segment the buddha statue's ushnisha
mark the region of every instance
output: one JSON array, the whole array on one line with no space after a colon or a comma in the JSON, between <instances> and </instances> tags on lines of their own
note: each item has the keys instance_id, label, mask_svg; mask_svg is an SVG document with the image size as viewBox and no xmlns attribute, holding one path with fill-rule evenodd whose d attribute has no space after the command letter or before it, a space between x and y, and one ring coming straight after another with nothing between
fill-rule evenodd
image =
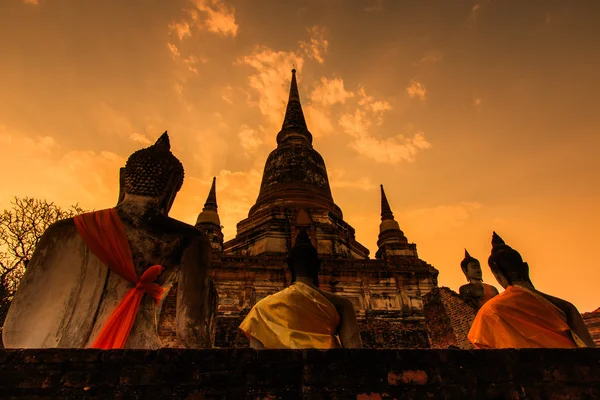
<instances>
[{"instance_id":1,"label":"buddha statue's ushnisha","mask_svg":"<svg viewBox=\"0 0 600 400\"><path fill-rule=\"evenodd\" d=\"M499 284L504 287L505 291L484 304L479 311L468 334L469 340L478 348L559 348L596 347L580 314L575 306L567 301L543 293L535 289L529 277L529 267L518 252L509 246L494 232L492 239L492 249L488 263Z\"/></svg>"},{"instance_id":2,"label":"buddha statue's ushnisha","mask_svg":"<svg viewBox=\"0 0 600 400\"><path fill-rule=\"evenodd\" d=\"M498 290L494 286L483 283L481 266L479 261L471 256L465 248L465 256L461 263L461 268L469 283L460 287L459 292L462 299L468 304L477 310L479 310L483 304L498 294Z\"/></svg>"},{"instance_id":3,"label":"buddha statue's ushnisha","mask_svg":"<svg viewBox=\"0 0 600 400\"><path fill-rule=\"evenodd\" d=\"M171 152L169 138L166 131L155 144L132 154L121 172L121 185L118 205L114 208L92 212L57 222L44 233L35 251L10 307L3 329L3 341L6 348L132 348L155 349L162 346L157 333L157 325L166 288L177 281L176 334L182 346L195 348L211 346L214 335L213 321L215 310L216 294L209 275L210 245L205 235L191 226L168 217L168 213L183 182L184 167Z\"/></svg>"}]
</instances>

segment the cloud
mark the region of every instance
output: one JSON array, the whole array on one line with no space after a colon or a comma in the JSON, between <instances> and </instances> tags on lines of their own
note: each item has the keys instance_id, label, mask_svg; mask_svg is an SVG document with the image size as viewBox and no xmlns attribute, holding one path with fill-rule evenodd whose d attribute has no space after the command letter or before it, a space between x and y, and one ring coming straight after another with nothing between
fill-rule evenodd
<instances>
[{"instance_id":1,"label":"cloud","mask_svg":"<svg viewBox=\"0 0 600 400\"><path fill-rule=\"evenodd\" d=\"M170 29L176 33L179 40L181 40L187 36L191 36L190 24L186 22L179 22L177 23L171 23L169 26Z\"/></svg>"},{"instance_id":2,"label":"cloud","mask_svg":"<svg viewBox=\"0 0 600 400\"><path fill-rule=\"evenodd\" d=\"M168 44L167 42L167 46L169 50L169 51L173 57L173 58L178 59L180 56L179 50L175 44L169 42Z\"/></svg>"},{"instance_id":3,"label":"cloud","mask_svg":"<svg viewBox=\"0 0 600 400\"><path fill-rule=\"evenodd\" d=\"M327 52L329 43L325 38L325 29L317 26L314 26L308 30L310 37L308 41L300 41L300 47L305 53L308 57L316 60L317 62L322 63L324 62L324 57Z\"/></svg>"},{"instance_id":4,"label":"cloud","mask_svg":"<svg viewBox=\"0 0 600 400\"><path fill-rule=\"evenodd\" d=\"M39 5L39 0L23 0L23 2L24 4Z\"/></svg>"},{"instance_id":5,"label":"cloud","mask_svg":"<svg viewBox=\"0 0 600 400\"><path fill-rule=\"evenodd\" d=\"M305 60L293 52L275 51L266 47L259 47L252 53L239 59L238 63L245 64L253 68L256 72L249 76L249 85L255 91L258 96L258 100L250 100L251 104L257 104L262 114L268 118L269 122L275 125L281 124L289 93L289 81L291 74L291 67L294 63L298 69L301 69Z\"/></svg>"},{"instance_id":6,"label":"cloud","mask_svg":"<svg viewBox=\"0 0 600 400\"><path fill-rule=\"evenodd\" d=\"M255 152L263 143L263 140L260 138L255 130L244 124L240 128L238 135L241 145L243 148L246 155L248 156Z\"/></svg>"},{"instance_id":7,"label":"cloud","mask_svg":"<svg viewBox=\"0 0 600 400\"><path fill-rule=\"evenodd\" d=\"M346 170L342 169L337 169L333 168L328 170L329 181L331 188L348 188L364 190L369 190L376 189L377 185L373 183L369 177L363 177L356 179L348 179L346 176Z\"/></svg>"},{"instance_id":8,"label":"cloud","mask_svg":"<svg viewBox=\"0 0 600 400\"><path fill-rule=\"evenodd\" d=\"M303 106L304 113L308 127L314 138L315 137L319 137L327 135L333 132L334 128L331 120L331 116L329 111L324 107L314 107L309 105L307 106Z\"/></svg>"},{"instance_id":9,"label":"cloud","mask_svg":"<svg viewBox=\"0 0 600 400\"><path fill-rule=\"evenodd\" d=\"M139 143L146 146L151 144L152 142L143 134L137 133L133 133L130 135L130 139L137 143Z\"/></svg>"},{"instance_id":10,"label":"cloud","mask_svg":"<svg viewBox=\"0 0 600 400\"><path fill-rule=\"evenodd\" d=\"M430 147L430 143L426 140L423 132L418 132L410 137L400 134L390 138L379 139L371 136L370 131L372 127L383 123L383 114L392 108L388 101L375 100L374 97L366 94L364 88L360 88L358 92L360 99L358 103L359 107L354 112L342 114L338 121L344 132L353 138L348 145L358 153L374 160L379 163L396 164L402 162L413 162L419 152Z\"/></svg>"},{"instance_id":11,"label":"cloud","mask_svg":"<svg viewBox=\"0 0 600 400\"><path fill-rule=\"evenodd\" d=\"M187 17L180 21L176 22L172 22L169 26L170 30L175 33L180 40L192 35L193 28L200 30L204 30L224 36L228 36L235 37L239 28L235 18L235 8L226 4L224 0L192 0L193 8L187 10Z\"/></svg>"},{"instance_id":12,"label":"cloud","mask_svg":"<svg viewBox=\"0 0 600 400\"><path fill-rule=\"evenodd\" d=\"M425 138L423 132L419 132L411 138L399 135L393 138L381 139L381 140L365 135L359 137L354 141L350 143L350 147L354 149L359 153L381 163L396 164L403 161L410 162L414 162L416 154L425 149L429 148L431 145Z\"/></svg>"},{"instance_id":13,"label":"cloud","mask_svg":"<svg viewBox=\"0 0 600 400\"><path fill-rule=\"evenodd\" d=\"M89 209L99 209L114 206L117 200L119 168L125 165L125 159L114 153L103 151L75 150L64 149L55 138L47 136L29 136L0 126L0 143L9 143L11 151L4 154L0 161L0 169L11 172L4 174L3 184L0 188L0 205L6 207L13 196L28 196L46 199L62 206L78 203L83 207Z\"/></svg>"},{"instance_id":14,"label":"cloud","mask_svg":"<svg viewBox=\"0 0 600 400\"><path fill-rule=\"evenodd\" d=\"M322 77L319 84L312 92L309 97L311 101L327 107L337 103L344 103L348 98L354 97L354 93L346 91L344 88L344 81L340 78L329 79L325 77Z\"/></svg>"},{"instance_id":15,"label":"cloud","mask_svg":"<svg viewBox=\"0 0 600 400\"><path fill-rule=\"evenodd\" d=\"M416 97L420 99L422 101L424 101L426 97L427 90L421 83L414 80L413 80L406 90L409 95L411 98Z\"/></svg>"},{"instance_id":16,"label":"cloud","mask_svg":"<svg viewBox=\"0 0 600 400\"><path fill-rule=\"evenodd\" d=\"M442 60L443 58L442 54L440 52L434 51L424 55L422 58L412 64L415 66L422 66L434 64Z\"/></svg>"}]
</instances>

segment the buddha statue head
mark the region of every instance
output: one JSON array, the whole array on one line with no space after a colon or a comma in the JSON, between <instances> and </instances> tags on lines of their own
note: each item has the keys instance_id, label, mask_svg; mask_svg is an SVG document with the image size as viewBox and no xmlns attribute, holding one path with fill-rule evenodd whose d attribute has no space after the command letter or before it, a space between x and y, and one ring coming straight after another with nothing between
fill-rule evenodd
<instances>
[{"instance_id":1,"label":"buddha statue head","mask_svg":"<svg viewBox=\"0 0 600 400\"><path fill-rule=\"evenodd\" d=\"M151 204L153 209L166 216L170 210L176 195L182 186L184 175L184 169L182 163L170 152L170 141L166 131L153 145L135 152L129 157L124 168L121 168L119 204L128 198L142 199L147 203Z\"/></svg>"},{"instance_id":2,"label":"buddha statue head","mask_svg":"<svg viewBox=\"0 0 600 400\"><path fill-rule=\"evenodd\" d=\"M461 263L461 268L467 279L468 283L482 283L482 272L481 268L480 263L476 258L471 257L467 250L465 248L465 256Z\"/></svg>"},{"instance_id":3,"label":"buddha statue head","mask_svg":"<svg viewBox=\"0 0 600 400\"><path fill-rule=\"evenodd\" d=\"M321 265L316 248L312 244L310 238L305 230L303 228L297 235L294 246L290 251L287 260L288 265L291 271L292 277L292 284L298 277L305 277L310 278L318 287L318 273Z\"/></svg>"},{"instance_id":4,"label":"buddha statue head","mask_svg":"<svg viewBox=\"0 0 600 400\"><path fill-rule=\"evenodd\" d=\"M529 277L529 268L528 263L524 262L519 252L506 245L504 241L500 236L493 232L492 241L492 248L488 263L492 272L501 286L505 288L511 285L520 284L524 284L533 286Z\"/></svg>"}]
</instances>

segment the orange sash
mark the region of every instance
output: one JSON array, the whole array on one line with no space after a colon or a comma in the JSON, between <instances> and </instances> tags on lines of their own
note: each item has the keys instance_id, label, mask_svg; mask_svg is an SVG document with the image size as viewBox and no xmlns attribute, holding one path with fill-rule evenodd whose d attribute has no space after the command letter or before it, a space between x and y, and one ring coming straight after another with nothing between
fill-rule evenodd
<instances>
[{"instance_id":1,"label":"orange sash","mask_svg":"<svg viewBox=\"0 0 600 400\"><path fill-rule=\"evenodd\" d=\"M566 321L566 317L563 311L537 293L516 286L508 286L506 290L489 301L479 310L468 335L468 339L478 348L574 348L578 346Z\"/></svg>"},{"instance_id":2,"label":"orange sash","mask_svg":"<svg viewBox=\"0 0 600 400\"><path fill-rule=\"evenodd\" d=\"M159 265L152 266L146 270L138 280L134 267L132 254L126 234L121 221L115 209L113 208L79 215L74 218L75 225L82 238L92 253L110 269L134 285L126 294L111 314L96 338L91 347L103 349L119 349L123 348L128 338L137 314L143 295L147 294L156 300L157 305L161 298L164 290L158 283L152 283L161 274L163 267Z\"/></svg>"}]
</instances>

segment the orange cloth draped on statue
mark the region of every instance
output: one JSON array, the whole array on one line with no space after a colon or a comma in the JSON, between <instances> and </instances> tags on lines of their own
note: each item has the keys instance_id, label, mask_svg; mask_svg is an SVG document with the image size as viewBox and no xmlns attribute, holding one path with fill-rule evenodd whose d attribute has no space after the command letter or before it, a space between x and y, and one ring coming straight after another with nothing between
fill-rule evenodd
<instances>
[{"instance_id":1,"label":"orange cloth draped on statue","mask_svg":"<svg viewBox=\"0 0 600 400\"><path fill-rule=\"evenodd\" d=\"M549 301L535 292L515 286L508 286L506 290L489 301L479 310L468 335L468 339L478 348L573 348L578 347L578 343L583 343L571 331L566 321L565 313Z\"/></svg>"},{"instance_id":2,"label":"orange cloth draped on statue","mask_svg":"<svg viewBox=\"0 0 600 400\"><path fill-rule=\"evenodd\" d=\"M123 348L128 338L137 314L143 295L147 294L159 302L164 290L160 285L152 282L158 278L163 269L161 265L154 265L147 269L138 280L134 267L132 254L126 234L121 221L114 208L79 215L74 218L75 225L80 235L92 253L110 269L134 285L126 294L109 317L96 338L91 347L105 349L118 349Z\"/></svg>"},{"instance_id":3,"label":"orange cloth draped on statue","mask_svg":"<svg viewBox=\"0 0 600 400\"><path fill-rule=\"evenodd\" d=\"M253 337L260 341L266 348L310 348L327 349L341 347L336 335L340 317L334 305L317 290L301 282L296 282L287 288L275 294L268 296L257 303L249 313L239 327L247 337Z\"/></svg>"}]
</instances>

